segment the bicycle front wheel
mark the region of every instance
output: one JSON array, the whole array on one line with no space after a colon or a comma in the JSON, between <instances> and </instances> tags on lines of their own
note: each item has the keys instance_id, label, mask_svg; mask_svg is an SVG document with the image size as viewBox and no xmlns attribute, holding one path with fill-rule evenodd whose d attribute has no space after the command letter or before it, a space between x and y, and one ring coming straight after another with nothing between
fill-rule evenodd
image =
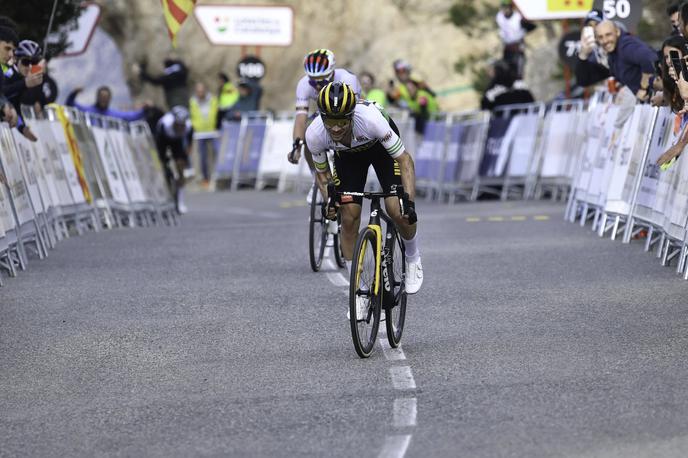
<instances>
[{"instance_id":1,"label":"bicycle front wheel","mask_svg":"<svg viewBox=\"0 0 688 458\"><path fill-rule=\"evenodd\" d=\"M388 229L386 240L390 250L391 258L391 266L393 283L392 287L393 291L394 302L389 304L385 304L385 321L387 338L389 343L392 348L397 348L400 343L404 325L407 300L407 295L405 289L405 249L398 233L395 229Z\"/></svg>"},{"instance_id":2,"label":"bicycle front wheel","mask_svg":"<svg viewBox=\"0 0 688 458\"><path fill-rule=\"evenodd\" d=\"M322 215L321 208L322 204L317 202L318 195L319 191L318 187L314 185L311 191L310 216L309 225L309 258L311 267L314 272L319 271L322 264L327 238L327 230L326 222Z\"/></svg>"},{"instance_id":3,"label":"bicycle front wheel","mask_svg":"<svg viewBox=\"0 0 688 458\"><path fill-rule=\"evenodd\" d=\"M365 228L359 234L353 254L350 278L349 311L352 339L357 354L362 358L368 358L372 352L377 335L380 318L380 309L379 294L376 294L376 269L377 241L375 232L369 228Z\"/></svg>"},{"instance_id":4,"label":"bicycle front wheel","mask_svg":"<svg viewBox=\"0 0 688 458\"><path fill-rule=\"evenodd\" d=\"M333 239L334 239L333 248L336 264L341 268L345 267L345 263L341 249L341 239L339 231L338 233L334 235ZM340 225L340 217L338 215L337 221Z\"/></svg>"}]
</instances>

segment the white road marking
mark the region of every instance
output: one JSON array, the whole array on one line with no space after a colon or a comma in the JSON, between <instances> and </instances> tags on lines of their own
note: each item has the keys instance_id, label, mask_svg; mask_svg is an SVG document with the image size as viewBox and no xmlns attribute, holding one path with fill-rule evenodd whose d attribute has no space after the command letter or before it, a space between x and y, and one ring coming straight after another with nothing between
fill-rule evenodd
<instances>
[{"instance_id":1,"label":"white road marking","mask_svg":"<svg viewBox=\"0 0 688 458\"><path fill-rule=\"evenodd\" d=\"M388 341L386 337L386 330L381 329L380 344L382 347L384 356L388 360L392 361L405 360L406 358L404 353L401 347L393 348L390 346Z\"/></svg>"},{"instance_id":2,"label":"white road marking","mask_svg":"<svg viewBox=\"0 0 688 458\"><path fill-rule=\"evenodd\" d=\"M380 458L402 458L405 454L409 446L411 439L411 435L398 435L396 436L388 436L386 439L382 450L378 456Z\"/></svg>"},{"instance_id":3,"label":"white road marking","mask_svg":"<svg viewBox=\"0 0 688 458\"><path fill-rule=\"evenodd\" d=\"M394 427L408 427L416 425L417 407L417 398L401 398L394 400L393 411L393 423Z\"/></svg>"},{"instance_id":4,"label":"white road marking","mask_svg":"<svg viewBox=\"0 0 688 458\"><path fill-rule=\"evenodd\" d=\"M409 366L396 366L389 369L389 370L392 381L393 387L398 390L410 390L416 388L416 384Z\"/></svg>"}]
</instances>

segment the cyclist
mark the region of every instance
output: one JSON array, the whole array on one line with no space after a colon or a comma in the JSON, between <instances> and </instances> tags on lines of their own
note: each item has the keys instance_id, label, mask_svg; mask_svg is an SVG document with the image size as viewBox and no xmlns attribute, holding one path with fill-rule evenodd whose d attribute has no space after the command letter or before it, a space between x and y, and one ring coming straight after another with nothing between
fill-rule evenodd
<instances>
[{"instance_id":1,"label":"cyclist","mask_svg":"<svg viewBox=\"0 0 688 458\"><path fill-rule=\"evenodd\" d=\"M183 199L184 171L189 165L189 158L192 141L193 131L188 110L182 106L175 106L158 121L155 131L155 141L160 160L165 170L166 176L170 189L174 191L177 210L181 215L188 211ZM177 179L174 180L172 172L166 165L168 148L171 153L176 167Z\"/></svg>"},{"instance_id":2,"label":"cyclist","mask_svg":"<svg viewBox=\"0 0 688 458\"><path fill-rule=\"evenodd\" d=\"M329 83L333 81L341 81L347 84L356 94L360 96L361 87L357 77L347 70L335 67L335 57L333 52L327 49L317 49L304 56L304 68L306 75L299 80L296 90L296 113L293 131L293 139L294 155L289 154L289 161L296 164L300 157L300 146L302 145L308 122L309 102L316 99L320 90ZM306 144L304 155L311 171L315 172L313 160ZM320 189L324 194L326 182L318 182ZM311 120L317 117L316 113Z\"/></svg>"},{"instance_id":3,"label":"cyclist","mask_svg":"<svg viewBox=\"0 0 688 458\"><path fill-rule=\"evenodd\" d=\"M384 192L390 192L393 185L402 185L408 194L407 201L408 211L406 216L401 215L398 199L391 197L385 199L386 210L397 225L406 246L406 292L411 295L418 291L423 281L423 273L418 243L415 207L413 200L415 196L415 173L413 160L400 139L397 126L376 104L366 101L357 102L356 94L346 83L332 82L320 91L317 101L320 116L313 121L306 132L306 143L312 154L316 170L325 182L332 178L338 192L363 192L369 167L373 166ZM342 221L342 251L345 259L350 261L360 223L362 197L343 196L339 208ZM330 177L326 153L331 148L334 152L334 169ZM335 213L330 210L328 217L333 218Z\"/></svg>"}]
</instances>

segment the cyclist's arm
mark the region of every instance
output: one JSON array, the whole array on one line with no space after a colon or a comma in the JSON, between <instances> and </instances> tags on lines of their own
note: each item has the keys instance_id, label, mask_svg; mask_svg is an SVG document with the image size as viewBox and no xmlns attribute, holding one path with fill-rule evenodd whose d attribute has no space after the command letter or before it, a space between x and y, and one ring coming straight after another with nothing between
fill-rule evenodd
<instances>
[{"instance_id":1,"label":"cyclist's arm","mask_svg":"<svg viewBox=\"0 0 688 458\"><path fill-rule=\"evenodd\" d=\"M297 138L304 139L306 131L307 111L298 111L295 117L293 131L293 140L296 140Z\"/></svg>"},{"instance_id":2,"label":"cyclist's arm","mask_svg":"<svg viewBox=\"0 0 688 458\"><path fill-rule=\"evenodd\" d=\"M395 159L399 163L401 174L401 179L404 190L408 194L411 201L415 201L415 167L413 159L409 153L405 149L402 154Z\"/></svg>"}]
</instances>

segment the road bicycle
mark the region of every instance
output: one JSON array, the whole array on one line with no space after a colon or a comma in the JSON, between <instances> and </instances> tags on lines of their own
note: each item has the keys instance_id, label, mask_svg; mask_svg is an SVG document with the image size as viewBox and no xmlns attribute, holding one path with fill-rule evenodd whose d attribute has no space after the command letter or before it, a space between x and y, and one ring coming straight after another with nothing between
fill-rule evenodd
<instances>
[{"instance_id":1,"label":"road bicycle","mask_svg":"<svg viewBox=\"0 0 688 458\"><path fill-rule=\"evenodd\" d=\"M381 309L384 309L387 339L391 347L395 348L400 345L405 319L407 299L405 288L405 246L393 221L385 212L380 204L380 200L389 197L398 197L403 215L406 209L403 186L395 186L391 193L377 192L342 192L338 195L358 196L371 200L369 223L358 235L352 257L352 265L350 274L349 305L349 314L352 338L355 350L361 358L368 358L373 350L380 322ZM384 232L381 222L385 223Z\"/></svg>"},{"instance_id":2,"label":"road bicycle","mask_svg":"<svg viewBox=\"0 0 688 458\"><path fill-rule=\"evenodd\" d=\"M330 222L325 216L325 209L326 203L317 199L320 195L318 186L314 182L311 192L309 226L309 254L310 266L315 273L320 270L324 256L327 247L331 247L337 265L342 269L345 265L341 252L338 221L334 222ZM328 228L335 227L336 231L333 234Z\"/></svg>"}]
</instances>

